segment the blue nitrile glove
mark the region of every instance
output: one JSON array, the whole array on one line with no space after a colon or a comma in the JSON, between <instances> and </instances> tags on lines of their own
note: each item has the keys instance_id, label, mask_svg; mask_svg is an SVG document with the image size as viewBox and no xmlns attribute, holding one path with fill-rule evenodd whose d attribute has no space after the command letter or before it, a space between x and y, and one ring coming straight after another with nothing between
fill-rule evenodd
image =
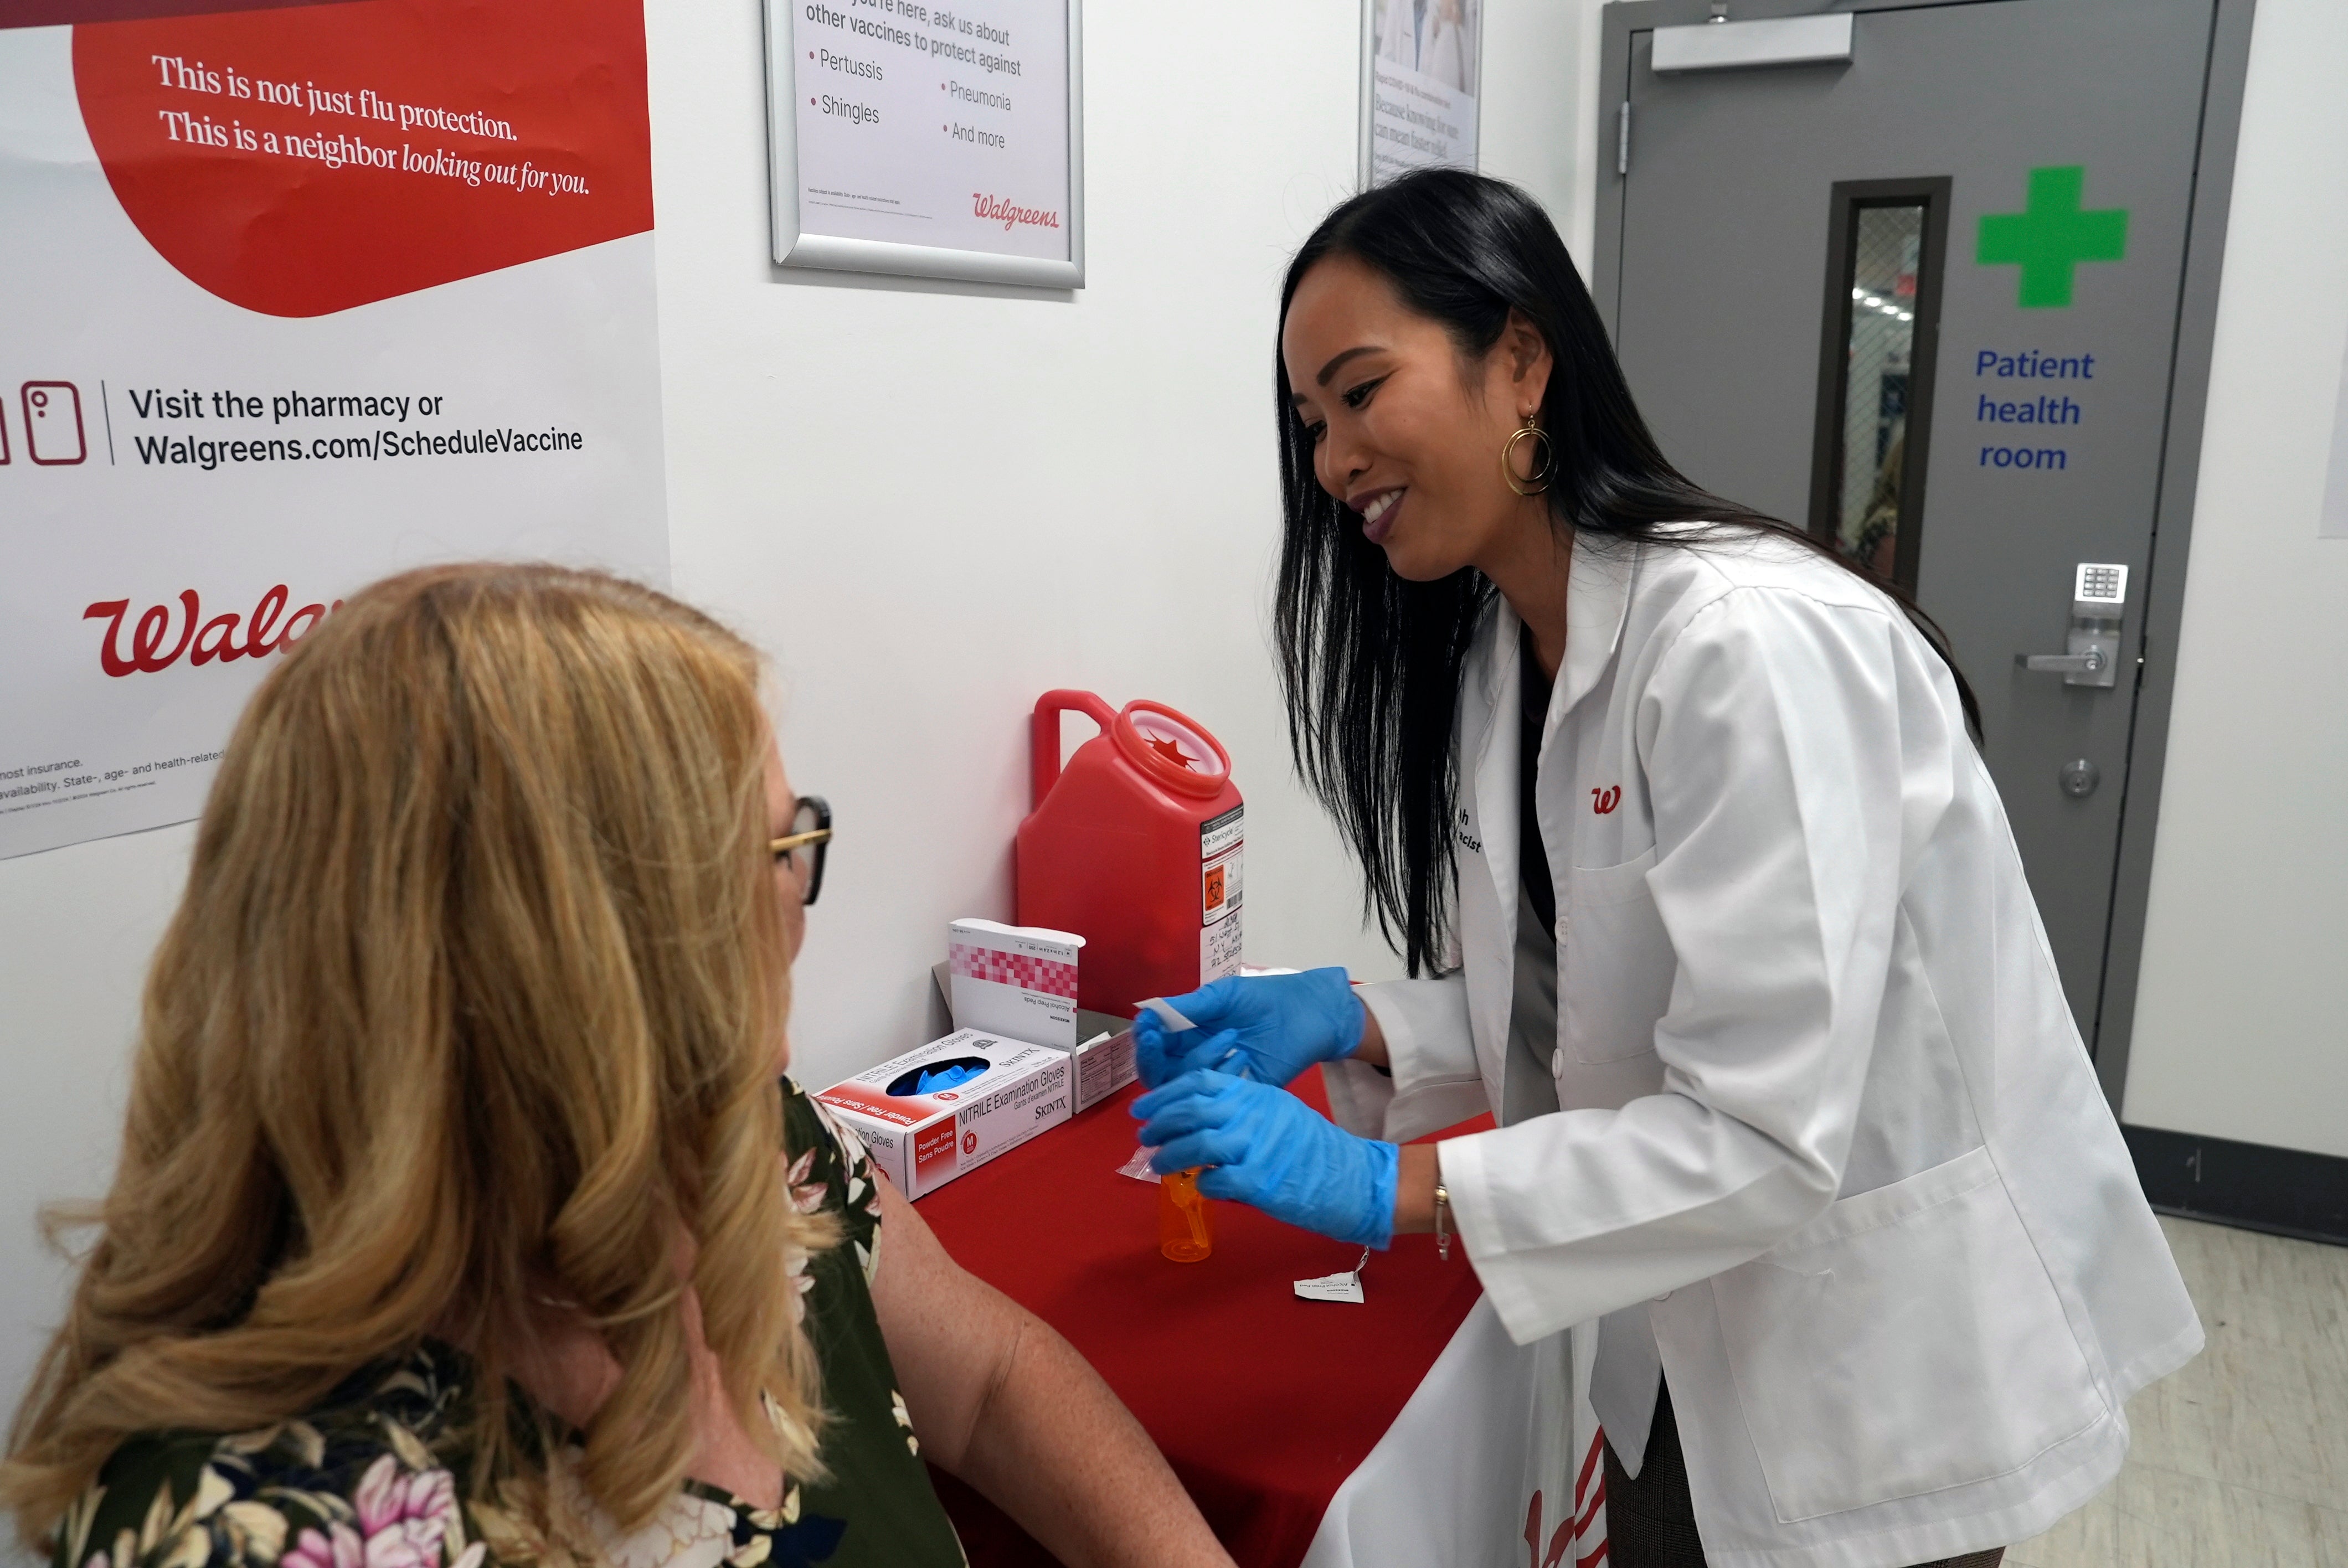
<instances>
[{"instance_id":1,"label":"blue nitrile glove","mask_svg":"<svg viewBox=\"0 0 2348 1568\"><path fill-rule=\"evenodd\" d=\"M913 1092L924 1095L959 1087L983 1074L985 1069L958 1064L952 1064L941 1069L922 1069Z\"/></svg>"},{"instance_id":2,"label":"blue nitrile glove","mask_svg":"<svg viewBox=\"0 0 2348 1568\"><path fill-rule=\"evenodd\" d=\"M1187 1073L1134 1102L1131 1113L1145 1122L1138 1141L1158 1149L1149 1164L1161 1174L1201 1166L1198 1189L1210 1197L1245 1202L1275 1218L1340 1240L1383 1248L1390 1244L1398 1176L1397 1145L1362 1138L1343 1131L1285 1090L1207 1070Z\"/></svg>"},{"instance_id":3,"label":"blue nitrile glove","mask_svg":"<svg viewBox=\"0 0 2348 1568\"><path fill-rule=\"evenodd\" d=\"M1239 1055L1239 1034L1230 1029L1213 1032L1201 1029L1169 1032L1155 1014L1145 1009L1138 1014L1134 1031L1136 1069L1145 1086L1153 1089L1168 1083L1191 1067L1208 1068ZM1242 1059L1227 1062L1232 1076L1250 1076Z\"/></svg>"},{"instance_id":4,"label":"blue nitrile glove","mask_svg":"<svg viewBox=\"0 0 2348 1568\"><path fill-rule=\"evenodd\" d=\"M1154 1012L1142 1009L1135 1023L1137 1070L1153 1089L1185 1071L1210 1068L1247 1076L1272 1085L1285 1085L1314 1062L1347 1058L1358 1047L1365 1030L1365 1006L1354 997L1344 968L1329 967L1292 975L1223 978L1192 992L1165 999L1197 1027L1170 1032ZM1226 1031L1232 1037L1218 1045Z\"/></svg>"}]
</instances>

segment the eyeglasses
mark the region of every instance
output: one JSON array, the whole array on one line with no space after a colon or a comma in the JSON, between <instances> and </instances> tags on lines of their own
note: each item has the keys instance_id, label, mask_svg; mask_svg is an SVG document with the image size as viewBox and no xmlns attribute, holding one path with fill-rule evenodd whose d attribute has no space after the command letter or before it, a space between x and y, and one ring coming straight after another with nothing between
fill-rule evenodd
<instances>
[{"instance_id":1,"label":"eyeglasses","mask_svg":"<svg viewBox=\"0 0 2348 1568\"><path fill-rule=\"evenodd\" d=\"M812 906L817 900L822 883L829 844L833 835L832 813L827 802L820 797L806 796L798 798L788 835L770 840L770 849L777 864L788 869L797 882L802 906Z\"/></svg>"}]
</instances>

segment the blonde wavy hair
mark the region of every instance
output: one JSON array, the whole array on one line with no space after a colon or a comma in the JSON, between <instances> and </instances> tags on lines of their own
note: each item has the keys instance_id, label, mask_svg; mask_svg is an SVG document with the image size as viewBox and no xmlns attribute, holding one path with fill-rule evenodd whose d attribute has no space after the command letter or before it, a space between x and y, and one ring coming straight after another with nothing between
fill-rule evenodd
<instances>
[{"instance_id":1,"label":"blonde wavy hair","mask_svg":"<svg viewBox=\"0 0 2348 1568\"><path fill-rule=\"evenodd\" d=\"M785 1249L829 1245L829 1219L800 1215L784 1191L778 1079L789 983L762 798L767 733L754 651L704 614L620 579L540 565L459 565L418 569L348 600L265 680L235 728L202 815L186 890L149 976L120 1162L71 1302L16 1417L0 1489L27 1542L42 1542L126 1436L172 1428L234 1433L296 1416L362 1366L437 1334L468 1346L479 1364L470 1445L479 1481L518 1473L541 1501L551 1492L511 1436L506 1378L532 1332L533 1299L573 1302L601 1330L623 1375L585 1430L580 1482L623 1531L644 1524L679 1487L694 1446L681 1236L693 1240L689 1281L739 1422L792 1476L819 1475L817 1366L796 1317Z\"/></svg>"}]
</instances>

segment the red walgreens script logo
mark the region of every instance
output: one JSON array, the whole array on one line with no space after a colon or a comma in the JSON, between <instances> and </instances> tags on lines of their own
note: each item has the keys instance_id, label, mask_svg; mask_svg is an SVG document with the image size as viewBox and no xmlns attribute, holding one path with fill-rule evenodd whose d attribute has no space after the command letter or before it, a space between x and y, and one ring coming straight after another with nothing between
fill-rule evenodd
<instances>
[{"instance_id":1,"label":"red walgreens script logo","mask_svg":"<svg viewBox=\"0 0 2348 1568\"><path fill-rule=\"evenodd\" d=\"M1618 808L1622 794L1621 786L1616 785L1601 789L1596 787L1591 790L1594 815L1611 815Z\"/></svg>"},{"instance_id":2,"label":"red walgreens script logo","mask_svg":"<svg viewBox=\"0 0 2348 1568\"><path fill-rule=\"evenodd\" d=\"M282 583L265 592L248 617L231 611L204 620L199 592L191 589L180 593L178 617L169 603L149 606L132 626L128 656L122 650L121 634L128 610L128 600L99 601L87 607L82 619L108 621L99 650L101 668L109 678L166 670L186 653L191 666L268 655L289 647L343 602L303 604L279 625L291 593ZM175 619L179 624L177 638L170 638Z\"/></svg>"},{"instance_id":3,"label":"red walgreens script logo","mask_svg":"<svg viewBox=\"0 0 2348 1568\"><path fill-rule=\"evenodd\" d=\"M980 192L973 192L973 215L979 219L1001 221L1006 231L1019 225L1056 229L1061 226L1058 210L1030 208L1016 204L998 195Z\"/></svg>"}]
</instances>

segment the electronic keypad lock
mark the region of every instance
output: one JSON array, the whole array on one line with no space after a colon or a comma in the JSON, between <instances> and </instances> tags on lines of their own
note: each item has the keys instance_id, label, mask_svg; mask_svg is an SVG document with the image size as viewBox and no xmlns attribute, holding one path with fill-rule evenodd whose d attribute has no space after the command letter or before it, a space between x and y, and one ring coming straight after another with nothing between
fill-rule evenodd
<instances>
[{"instance_id":1,"label":"electronic keypad lock","mask_svg":"<svg viewBox=\"0 0 2348 1568\"><path fill-rule=\"evenodd\" d=\"M2076 567L2074 599L2065 654L2016 655L2017 665L2029 671L2062 673L2065 685L2113 688L2121 660L2120 638L2128 568L2122 564L2082 563Z\"/></svg>"}]
</instances>

